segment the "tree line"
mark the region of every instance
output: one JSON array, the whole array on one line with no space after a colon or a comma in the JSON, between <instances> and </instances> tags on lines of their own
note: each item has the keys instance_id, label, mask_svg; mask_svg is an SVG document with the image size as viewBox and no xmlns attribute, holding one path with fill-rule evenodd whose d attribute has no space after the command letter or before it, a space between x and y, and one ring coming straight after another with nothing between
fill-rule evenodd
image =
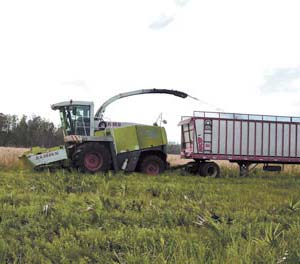
<instances>
[{"instance_id":1,"label":"tree line","mask_svg":"<svg viewBox=\"0 0 300 264\"><path fill-rule=\"evenodd\" d=\"M15 115L6 115L0 113L0 146L21 147L30 147L34 146L49 147L63 144L63 137L62 130L54 125L54 124L39 116L28 117L24 115L20 118Z\"/></svg>"},{"instance_id":2,"label":"tree line","mask_svg":"<svg viewBox=\"0 0 300 264\"><path fill-rule=\"evenodd\" d=\"M167 148L167 153L170 154L175 154L179 155L180 154L181 146L180 144L173 142L169 142Z\"/></svg>"}]
</instances>

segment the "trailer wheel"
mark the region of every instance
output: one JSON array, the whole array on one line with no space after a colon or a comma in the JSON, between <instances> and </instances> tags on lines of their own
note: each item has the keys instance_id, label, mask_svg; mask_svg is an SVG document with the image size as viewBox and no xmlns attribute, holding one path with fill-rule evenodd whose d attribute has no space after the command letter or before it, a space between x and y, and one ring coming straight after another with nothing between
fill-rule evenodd
<instances>
[{"instance_id":1,"label":"trailer wheel","mask_svg":"<svg viewBox=\"0 0 300 264\"><path fill-rule=\"evenodd\" d=\"M206 163L204 162L200 162L198 165L198 172L197 170L198 175L203 176L205 176L203 172L203 168Z\"/></svg>"},{"instance_id":2,"label":"trailer wheel","mask_svg":"<svg viewBox=\"0 0 300 264\"><path fill-rule=\"evenodd\" d=\"M218 165L214 162L206 162L208 163L204 163L201 167L201 175L210 177L215 178L221 177L220 176L220 169Z\"/></svg>"},{"instance_id":3,"label":"trailer wheel","mask_svg":"<svg viewBox=\"0 0 300 264\"><path fill-rule=\"evenodd\" d=\"M164 172L166 166L165 165L165 161L161 158L159 156L153 155L148 155L150 156L146 156L142 161L140 165L140 171L145 174L152 175L157 175Z\"/></svg>"},{"instance_id":4,"label":"trailer wheel","mask_svg":"<svg viewBox=\"0 0 300 264\"><path fill-rule=\"evenodd\" d=\"M77 149L78 156L76 159L77 166L80 171L94 173L98 171L102 171L105 172L109 170L111 162L111 156L108 149L103 145L102 145L95 143L89 143L81 146Z\"/></svg>"},{"instance_id":5,"label":"trailer wheel","mask_svg":"<svg viewBox=\"0 0 300 264\"><path fill-rule=\"evenodd\" d=\"M201 169L202 171L202 165L203 163L197 161L194 161L187 163L184 168L185 170L186 171L191 174L196 175L201 175L202 177Z\"/></svg>"}]
</instances>

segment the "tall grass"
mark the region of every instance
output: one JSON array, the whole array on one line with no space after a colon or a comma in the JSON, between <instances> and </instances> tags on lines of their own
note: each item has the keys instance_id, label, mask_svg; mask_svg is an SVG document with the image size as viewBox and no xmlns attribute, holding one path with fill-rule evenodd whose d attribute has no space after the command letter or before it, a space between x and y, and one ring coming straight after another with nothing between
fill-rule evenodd
<instances>
[{"instance_id":1,"label":"tall grass","mask_svg":"<svg viewBox=\"0 0 300 264\"><path fill-rule=\"evenodd\" d=\"M228 175L224 178L214 179L191 176L181 176L177 173L168 173L158 176L149 176L138 174L122 175L124 174L88 175L58 171L54 173L33 173L29 171L0 171L0 263L299 263L300 259L300 219L299 200L300 176L294 175L267 174L263 177L255 174L246 178L236 178Z\"/></svg>"},{"instance_id":2,"label":"tall grass","mask_svg":"<svg viewBox=\"0 0 300 264\"><path fill-rule=\"evenodd\" d=\"M17 158L29 149L21 148L16 148L4 147L0 147L0 167L11 168L15 168L19 166L20 166L19 159Z\"/></svg>"},{"instance_id":3,"label":"tall grass","mask_svg":"<svg viewBox=\"0 0 300 264\"><path fill-rule=\"evenodd\" d=\"M214 179L192 176L179 172L167 172L163 175L151 177L135 173L128 175L109 173L105 175L96 174L88 175L67 172L63 170L52 173L45 173L9 169L17 166L18 157L24 150L0 148L0 163L8 169L0 170L0 263L300 263L300 257L300 174L298 166L287 166L285 172L273 173L262 172L260 167L253 170L249 177L239 178L237 166L221 162L223 178ZM176 164L176 156L171 163Z\"/></svg>"}]
</instances>

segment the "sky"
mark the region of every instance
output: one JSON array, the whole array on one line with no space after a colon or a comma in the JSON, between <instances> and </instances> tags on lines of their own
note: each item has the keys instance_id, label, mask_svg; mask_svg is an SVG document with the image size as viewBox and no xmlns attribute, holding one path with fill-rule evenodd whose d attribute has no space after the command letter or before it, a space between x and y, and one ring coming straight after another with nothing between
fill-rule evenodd
<instances>
[{"instance_id":1,"label":"sky","mask_svg":"<svg viewBox=\"0 0 300 264\"><path fill-rule=\"evenodd\" d=\"M202 0L114 0L80 1L76 0L24 1L11 0L0 2L0 113L23 115L39 115L59 125L59 114L50 109L51 104L72 99L77 100L94 101L96 109L107 99L119 93L140 89L156 88L181 90L201 100L197 101L190 99L182 99L166 95L144 95L121 99L108 107L105 114L106 120L135 122L151 125L161 113L168 122L166 128L170 141L180 142L180 130L177 125L182 116L192 115L194 110L235 112L244 113L300 116L300 37L299 32L300 18L299 14L300 2L289 0Z\"/></svg>"}]
</instances>

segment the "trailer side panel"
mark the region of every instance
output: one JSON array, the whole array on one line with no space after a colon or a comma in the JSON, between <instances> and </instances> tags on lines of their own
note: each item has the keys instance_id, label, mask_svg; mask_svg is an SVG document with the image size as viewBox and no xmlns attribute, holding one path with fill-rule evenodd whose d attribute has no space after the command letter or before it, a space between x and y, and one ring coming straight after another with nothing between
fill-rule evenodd
<instances>
[{"instance_id":1,"label":"trailer side panel","mask_svg":"<svg viewBox=\"0 0 300 264\"><path fill-rule=\"evenodd\" d=\"M201 116L193 116L190 120L188 124L183 125L182 132L182 140L184 141L182 145L182 157L198 159L202 160L209 159L222 159L236 161L240 160L247 161L287 163L300 163L300 119L291 117L260 116L223 113L214 113L213 115L202 112ZM184 154L189 152L189 155Z\"/></svg>"}]
</instances>

